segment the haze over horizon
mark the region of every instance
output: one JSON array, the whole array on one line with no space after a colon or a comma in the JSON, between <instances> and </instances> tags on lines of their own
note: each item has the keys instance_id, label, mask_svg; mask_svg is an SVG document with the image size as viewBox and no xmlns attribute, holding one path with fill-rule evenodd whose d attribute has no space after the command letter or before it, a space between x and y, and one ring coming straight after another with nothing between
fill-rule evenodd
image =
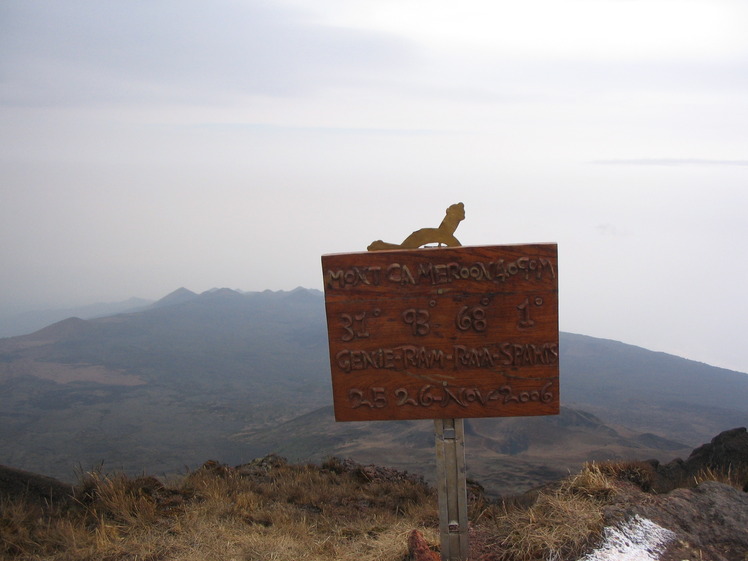
<instances>
[{"instance_id":1,"label":"haze over horizon","mask_svg":"<svg viewBox=\"0 0 748 561\"><path fill-rule=\"evenodd\" d=\"M7 0L0 11L0 311L73 306L138 297L155 300L182 286L197 292L224 286L248 291L322 287L320 254L361 251L375 238L398 242L416 228L439 225L447 206L462 200L468 215L455 234L464 245L558 242L561 330L621 341L748 373L744 336L748 331L748 304L738 293L748 281L744 249L748 243L748 153L748 4L732 0L586 0L491 2L293 0L141 3L33 0Z\"/></svg>"}]
</instances>

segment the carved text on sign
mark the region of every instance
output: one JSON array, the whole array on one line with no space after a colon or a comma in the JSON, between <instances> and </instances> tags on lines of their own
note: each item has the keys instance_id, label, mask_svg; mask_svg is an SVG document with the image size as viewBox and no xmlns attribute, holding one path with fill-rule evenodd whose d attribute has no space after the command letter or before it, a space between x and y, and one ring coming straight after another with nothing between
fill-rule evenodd
<instances>
[{"instance_id":1,"label":"carved text on sign","mask_svg":"<svg viewBox=\"0 0 748 561\"><path fill-rule=\"evenodd\" d=\"M555 398L551 388L552 384L548 382L539 390L517 392L509 385L504 385L498 388L487 391L477 387L452 387L427 384L413 390L401 387L394 390L393 395L389 395L385 387L372 387L367 389L351 388L348 393L351 409L366 407L374 409L388 407L392 402L397 407L445 407L451 403L466 408L471 404L476 403L484 406L494 401L501 404L535 402L549 403Z\"/></svg>"},{"instance_id":2,"label":"carved text on sign","mask_svg":"<svg viewBox=\"0 0 748 561\"><path fill-rule=\"evenodd\" d=\"M449 369L456 370L469 368L490 369L497 367L514 367L544 365L553 365L558 363L559 351L557 342L533 343L518 343L504 342L476 348L459 345L453 345L453 352L413 345L405 345L389 348L377 348L372 350L350 349L343 349L336 353L334 361L341 371L346 373L370 369L379 370L404 371L410 368L433 369Z\"/></svg>"},{"instance_id":3,"label":"carved text on sign","mask_svg":"<svg viewBox=\"0 0 748 561\"><path fill-rule=\"evenodd\" d=\"M386 284L414 285L423 283L437 285L468 280L483 282L504 283L518 275L525 280L533 279L540 280L549 277L555 280L556 274L554 263L547 259L524 256L508 263L503 260L492 262L476 262L468 264L462 264L455 262L437 264L427 263L419 265L415 268L407 264L395 262L385 266L360 267L356 266L346 269L332 269L325 271L325 287L339 289L360 286L358 285L379 286Z\"/></svg>"},{"instance_id":4,"label":"carved text on sign","mask_svg":"<svg viewBox=\"0 0 748 561\"><path fill-rule=\"evenodd\" d=\"M554 414L558 412L558 371L559 367L557 261L555 244L512 246L466 247L402 250L323 256L322 260L336 419L341 420L452 418Z\"/></svg>"}]
</instances>

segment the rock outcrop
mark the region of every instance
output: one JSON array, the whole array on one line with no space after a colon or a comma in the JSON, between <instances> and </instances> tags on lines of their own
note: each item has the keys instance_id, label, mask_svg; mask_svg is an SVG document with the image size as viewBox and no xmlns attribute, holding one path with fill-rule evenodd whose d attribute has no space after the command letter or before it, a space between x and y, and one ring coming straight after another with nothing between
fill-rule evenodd
<instances>
[{"instance_id":1,"label":"rock outcrop","mask_svg":"<svg viewBox=\"0 0 748 561\"><path fill-rule=\"evenodd\" d=\"M674 533L676 537L658 559L662 561L681 561L687 559L701 559L713 561L746 561L748 553L748 431L743 427L722 432L708 443L696 448L685 461L678 459L661 466L656 460L648 462L654 467L655 479L650 492L643 492L641 484L623 488L613 503L605 509L606 526L613 527L637 517L650 520Z\"/></svg>"},{"instance_id":2,"label":"rock outcrop","mask_svg":"<svg viewBox=\"0 0 748 561\"><path fill-rule=\"evenodd\" d=\"M741 427L722 432L707 443L695 449L685 461L677 459L663 465L655 460L650 461L656 472L655 491L664 492L687 485L696 478L708 472L739 479L742 486L743 491L748 491L748 432L745 427Z\"/></svg>"},{"instance_id":3,"label":"rock outcrop","mask_svg":"<svg viewBox=\"0 0 748 561\"><path fill-rule=\"evenodd\" d=\"M612 527L637 517L650 520L676 535L659 559L663 561L681 561L687 559L701 559L713 561L744 561L748 552L748 494L728 485L713 481L707 481L691 489L680 488L662 495L650 495L635 489L621 495L614 504L605 509L606 526Z\"/></svg>"}]
</instances>

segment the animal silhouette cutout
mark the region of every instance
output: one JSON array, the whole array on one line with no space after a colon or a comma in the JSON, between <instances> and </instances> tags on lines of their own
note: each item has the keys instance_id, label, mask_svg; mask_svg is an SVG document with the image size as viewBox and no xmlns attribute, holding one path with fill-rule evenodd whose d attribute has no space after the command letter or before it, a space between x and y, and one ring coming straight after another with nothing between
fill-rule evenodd
<instances>
[{"instance_id":1,"label":"animal silhouette cutout","mask_svg":"<svg viewBox=\"0 0 748 561\"><path fill-rule=\"evenodd\" d=\"M375 251L391 249L416 249L426 244L435 243L441 245L443 244L450 247L461 246L461 244L454 235L455 230L459 224L465 217L464 204L461 202L449 206L446 210L446 215L438 228L423 228L413 232L400 244L389 243L379 240L373 242L366 248L370 251Z\"/></svg>"}]
</instances>

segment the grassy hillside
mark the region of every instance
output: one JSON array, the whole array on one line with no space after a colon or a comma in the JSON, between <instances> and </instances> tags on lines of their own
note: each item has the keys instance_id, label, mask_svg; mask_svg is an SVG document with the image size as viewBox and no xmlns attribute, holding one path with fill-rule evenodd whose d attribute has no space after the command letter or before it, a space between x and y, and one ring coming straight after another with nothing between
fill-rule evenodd
<instances>
[{"instance_id":1,"label":"grassy hillside","mask_svg":"<svg viewBox=\"0 0 748 561\"><path fill-rule=\"evenodd\" d=\"M3 559L31 561L145 560L202 561L233 559L291 561L299 560L402 561L413 558L408 548L420 534L426 545L438 550L438 518L435 492L421 478L398 471L331 458L320 465L291 464L273 455L233 468L213 461L166 484L151 476L132 478L119 474L85 473L66 501L57 492L55 501L45 500L43 491L8 494L0 484L0 554ZM495 561L527 561L537 559L575 560L602 540L608 506L625 510L652 501L645 495L653 480L651 464L623 462L586 465L581 471L533 493L496 502L487 501L479 485L469 484L470 560ZM736 483L733 478L711 472L689 483L689 487L710 478ZM691 535L683 534L678 553L690 547ZM718 544L723 555L730 550ZM711 545L702 541L699 548Z\"/></svg>"}]
</instances>

